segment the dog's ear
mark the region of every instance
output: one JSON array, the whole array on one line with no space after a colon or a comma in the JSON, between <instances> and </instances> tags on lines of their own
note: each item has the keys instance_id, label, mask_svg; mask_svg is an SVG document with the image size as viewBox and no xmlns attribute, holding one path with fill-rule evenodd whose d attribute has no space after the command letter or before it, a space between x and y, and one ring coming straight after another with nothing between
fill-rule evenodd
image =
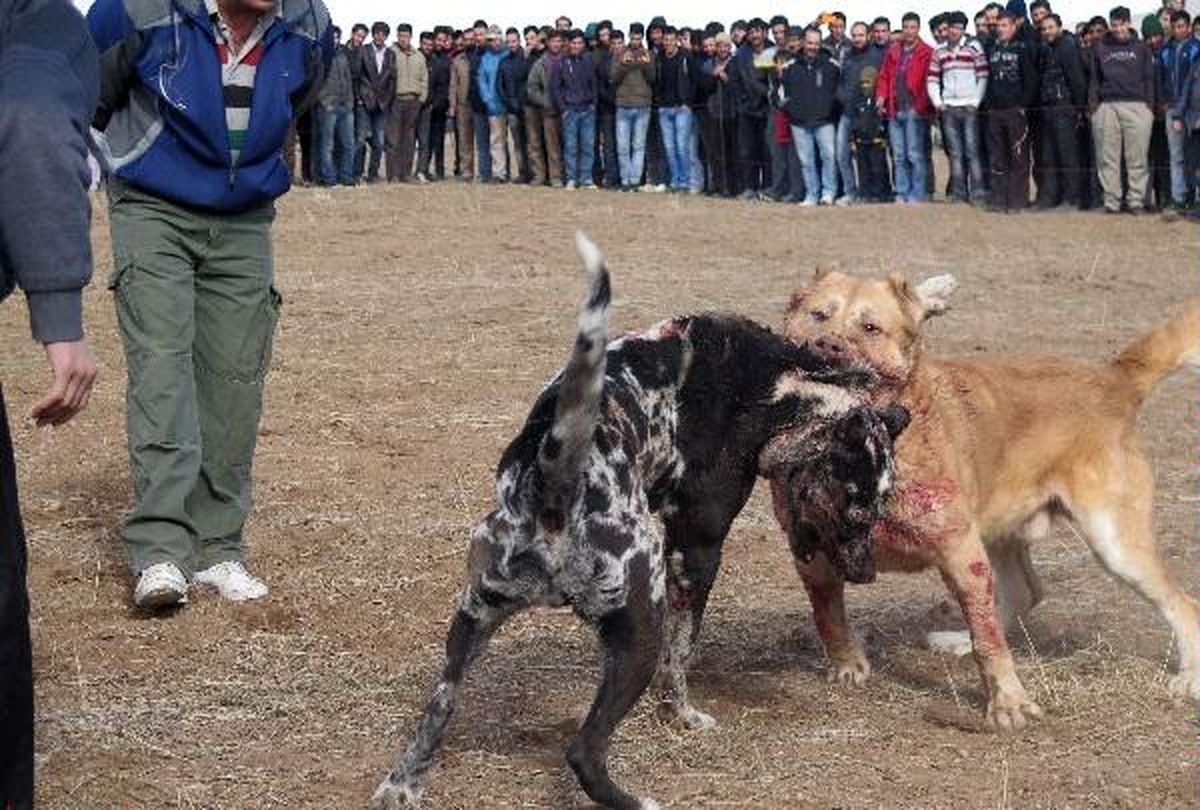
<instances>
[{"instance_id":1,"label":"dog's ear","mask_svg":"<svg viewBox=\"0 0 1200 810\"><path fill-rule=\"evenodd\" d=\"M903 406L894 404L878 412L881 420L884 424L892 440L896 439L910 423L911 419L910 412Z\"/></svg>"},{"instance_id":2,"label":"dog's ear","mask_svg":"<svg viewBox=\"0 0 1200 810\"><path fill-rule=\"evenodd\" d=\"M924 317L926 318L945 313L950 307L949 299L957 288L958 282L952 274L942 274L925 280L916 286L916 294L919 301L924 310Z\"/></svg>"}]
</instances>

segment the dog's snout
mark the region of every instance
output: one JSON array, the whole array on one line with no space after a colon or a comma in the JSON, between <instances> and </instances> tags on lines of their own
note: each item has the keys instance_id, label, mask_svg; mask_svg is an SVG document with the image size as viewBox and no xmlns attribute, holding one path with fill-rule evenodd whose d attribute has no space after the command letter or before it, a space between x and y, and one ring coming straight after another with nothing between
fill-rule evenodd
<instances>
[{"instance_id":1,"label":"dog's snout","mask_svg":"<svg viewBox=\"0 0 1200 810\"><path fill-rule=\"evenodd\" d=\"M841 356L847 353L847 349L845 345L842 341L829 337L823 336L817 338L814 344L816 349L825 354L833 356Z\"/></svg>"}]
</instances>

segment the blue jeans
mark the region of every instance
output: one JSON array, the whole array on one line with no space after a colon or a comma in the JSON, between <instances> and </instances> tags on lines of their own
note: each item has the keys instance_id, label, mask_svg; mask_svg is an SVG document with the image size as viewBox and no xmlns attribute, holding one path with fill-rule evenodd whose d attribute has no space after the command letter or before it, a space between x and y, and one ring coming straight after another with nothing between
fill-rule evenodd
<instances>
[{"instance_id":1,"label":"blue jeans","mask_svg":"<svg viewBox=\"0 0 1200 810\"><path fill-rule=\"evenodd\" d=\"M1168 111L1166 118L1166 132L1170 163L1170 168L1172 199L1175 204L1182 205L1186 202L1189 193L1195 185L1195 178L1186 170L1186 152L1189 133L1185 125L1184 131L1175 131L1174 124L1178 117Z\"/></svg>"},{"instance_id":2,"label":"blue jeans","mask_svg":"<svg viewBox=\"0 0 1200 810\"><path fill-rule=\"evenodd\" d=\"M565 110L562 116L562 129L563 151L567 182L573 183L577 186L593 186L593 176L596 124L595 105L590 105L584 108Z\"/></svg>"},{"instance_id":3,"label":"blue jeans","mask_svg":"<svg viewBox=\"0 0 1200 810\"><path fill-rule=\"evenodd\" d=\"M810 127L791 126L792 139L803 168L806 202L816 202L820 200L831 201L835 198L837 176L836 171L835 149L836 131L833 122Z\"/></svg>"},{"instance_id":4,"label":"blue jeans","mask_svg":"<svg viewBox=\"0 0 1200 810\"><path fill-rule=\"evenodd\" d=\"M360 149L370 143L369 165L367 167L367 179L372 180L378 180L381 160L385 150L385 125L388 114L386 110L369 111L362 107L356 109L356 148Z\"/></svg>"},{"instance_id":5,"label":"blue jeans","mask_svg":"<svg viewBox=\"0 0 1200 810\"><path fill-rule=\"evenodd\" d=\"M685 105L677 107L665 107L658 110L660 127L670 175L670 187L677 189L691 188L693 142L692 138L693 118L691 109Z\"/></svg>"},{"instance_id":6,"label":"blue jeans","mask_svg":"<svg viewBox=\"0 0 1200 810\"><path fill-rule=\"evenodd\" d=\"M350 185L355 182L355 168L354 131L352 110L349 105L338 105L330 108L323 105L319 107L319 153L320 157L318 177L321 183L329 185L336 183ZM335 150L337 158L336 171L334 161Z\"/></svg>"},{"instance_id":7,"label":"blue jeans","mask_svg":"<svg viewBox=\"0 0 1200 810\"><path fill-rule=\"evenodd\" d=\"M980 130L977 111L973 108L959 107L946 107L942 113L942 128L949 154L951 189L951 197L966 202L969 193L975 199L983 199L983 167L980 150Z\"/></svg>"},{"instance_id":8,"label":"blue jeans","mask_svg":"<svg viewBox=\"0 0 1200 810\"><path fill-rule=\"evenodd\" d=\"M842 195L851 199L856 199L859 194L855 171L854 158L851 146L852 118L848 115L843 115L838 119L836 135L836 160L841 183Z\"/></svg>"},{"instance_id":9,"label":"blue jeans","mask_svg":"<svg viewBox=\"0 0 1200 810\"><path fill-rule=\"evenodd\" d=\"M927 177L927 158L928 122L910 109L898 113L895 119L888 122L889 138L892 147L895 172L895 193L898 201L921 202L928 200Z\"/></svg>"},{"instance_id":10,"label":"blue jeans","mask_svg":"<svg viewBox=\"0 0 1200 810\"><path fill-rule=\"evenodd\" d=\"M616 130L616 141L622 186L640 186L644 168L647 133L650 121L651 111L649 107L617 107Z\"/></svg>"}]
</instances>

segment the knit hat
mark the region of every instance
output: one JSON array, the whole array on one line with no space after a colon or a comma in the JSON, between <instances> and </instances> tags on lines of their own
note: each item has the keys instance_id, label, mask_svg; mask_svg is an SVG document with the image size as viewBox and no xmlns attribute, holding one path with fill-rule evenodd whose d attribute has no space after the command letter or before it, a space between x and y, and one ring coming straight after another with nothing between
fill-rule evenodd
<instances>
[{"instance_id":1,"label":"knit hat","mask_svg":"<svg viewBox=\"0 0 1200 810\"><path fill-rule=\"evenodd\" d=\"M584 31L584 38L589 41L597 39L599 27L597 23L594 22L587 25Z\"/></svg>"},{"instance_id":2,"label":"knit hat","mask_svg":"<svg viewBox=\"0 0 1200 810\"><path fill-rule=\"evenodd\" d=\"M1150 14L1143 19L1141 25L1141 33L1144 40L1154 36L1160 36L1164 35L1164 30L1161 21L1157 15Z\"/></svg>"},{"instance_id":3,"label":"knit hat","mask_svg":"<svg viewBox=\"0 0 1200 810\"><path fill-rule=\"evenodd\" d=\"M661 28L665 28L667 24L665 17L660 15L653 17L647 27L647 29Z\"/></svg>"},{"instance_id":4,"label":"knit hat","mask_svg":"<svg viewBox=\"0 0 1200 810\"><path fill-rule=\"evenodd\" d=\"M1024 18L1028 17L1026 4L1025 0L1008 0L1006 7L1006 12Z\"/></svg>"}]
</instances>

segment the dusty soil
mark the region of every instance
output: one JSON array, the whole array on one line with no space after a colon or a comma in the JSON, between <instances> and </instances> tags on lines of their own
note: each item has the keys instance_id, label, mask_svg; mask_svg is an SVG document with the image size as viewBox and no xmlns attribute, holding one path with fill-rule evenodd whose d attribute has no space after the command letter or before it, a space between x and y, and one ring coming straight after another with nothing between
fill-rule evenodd
<instances>
[{"instance_id":1,"label":"dusty soil","mask_svg":"<svg viewBox=\"0 0 1200 810\"><path fill-rule=\"evenodd\" d=\"M1195 226L1081 214L994 216L942 205L815 211L676 198L451 186L298 191L282 200L276 234L278 284L286 299L256 466L257 508L248 530L253 565L273 587L266 603L236 608L203 593L172 618L147 618L132 611L117 530L130 498L123 421L123 361L104 278L112 265L105 213L97 200L94 232L98 279L87 295L87 318L104 373L90 409L77 423L51 434L19 423L16 436L31 554L40 806L47 808L361 808L414 723L431 684L463 566L465 533L488 508L493 467L536 394L567 354L583 280L571 247L573 228L587 228L610 254L619 330L687 311L727 308L776 324L792 287L822 261L871 272L901 268L916 278L952 269L963 282L953 311L930 330L937 353L1046 349L1089 360L1107 357L1199 285ZM694 672L695 696L722 724L707 734L662 727L645 699L615 737L611 768L622 782L670 807L1163 808L1196 805L1197 710L1167 697L1172 637L1153 609L1102 571L1078 539L1061 531L1034 553L1050 592L1017 644L1019 674L1049 716L1036 727L1005 737L981 729L982 696L973 664L925 651L926 612L944 597L937 577L893 575L852 591L849 601L877 672L861 690L828 686L808 607L761 487L732 530ZM474 672L427 793L431 807L586 807L561 754L591 698L597 662L592 633L564 612L537 612L508 624ZM1196 592L1196 382L1185 372L1160 386L1139 422L1156 467L1158 539L1171 568ZM25 413L45 382L40 352L28 342L23 310L9 303L0 328L0 375L15 416Z\"/></svg>"}]
</instances>

